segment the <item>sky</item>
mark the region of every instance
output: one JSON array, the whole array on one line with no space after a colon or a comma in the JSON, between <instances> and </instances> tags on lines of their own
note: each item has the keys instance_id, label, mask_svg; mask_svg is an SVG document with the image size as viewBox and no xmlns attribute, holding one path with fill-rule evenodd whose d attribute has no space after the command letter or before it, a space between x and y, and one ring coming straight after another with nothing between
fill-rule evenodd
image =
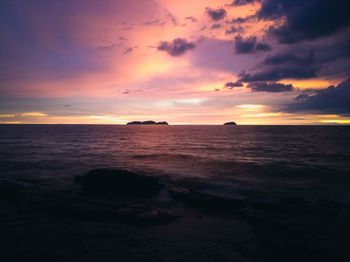
<instances>
[{"instance_id":1,"label":"sky","mask_svg":"<svg viewBox=\"0 0 350 262\"><path fill-rule=\"evenodd\" d=\"M0 8L0 123L17 124L124 124L130 121L141 120L167 121L171 124L220 124L231 121L241 124L295 125L306 124L350 124L350 1L344 0L127 0L1 0Z\"/></svg>"}]
</instances>

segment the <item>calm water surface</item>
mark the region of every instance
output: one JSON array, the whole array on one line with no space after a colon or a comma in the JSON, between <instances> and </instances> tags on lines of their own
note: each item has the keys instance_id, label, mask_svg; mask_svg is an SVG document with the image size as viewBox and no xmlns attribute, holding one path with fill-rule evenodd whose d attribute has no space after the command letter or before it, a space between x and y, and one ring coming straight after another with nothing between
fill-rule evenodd
<instances>
[{"instance_id":1,"label":"calm water surface","mask_svg":"<svg viewBox=\"0 0 350 262\"><path fill-rule=\"evenodd\" d=\"M307 198L324 198L350 202L350 127L346 126L138 126L90 125L0 125L0 178L12 179L45 187L69 187L74 177L93 168L110 167L118 167L159 176L169 180L194 185L200 185L207 190L218 193L233 194L241 190L263 192L288 196L301 196Z\"/></svg>"}]
</instances>

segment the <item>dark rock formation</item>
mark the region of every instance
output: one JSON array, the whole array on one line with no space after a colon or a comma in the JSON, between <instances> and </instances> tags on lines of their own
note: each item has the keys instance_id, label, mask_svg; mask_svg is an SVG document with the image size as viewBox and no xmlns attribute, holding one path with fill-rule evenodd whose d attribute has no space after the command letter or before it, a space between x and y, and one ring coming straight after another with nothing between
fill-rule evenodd
<instances>
[{"instance_id":1,"label":"dark rock formation","mask_svg":"<svg viewBox=\"0 0 350 262\"><path fill-rule=\"evenodd\" d=\"M198 190L179 187L172 187L174 188L169 188L169 192L171 196L175 199L183 202L189 205L200 209L207 210L217 211L221 212L228 213L234 212L246 206L246 204L244 200L240 198L235 199L217 195L210 194L205 192L202 192Z\"/></svg>"},{"instance_id":2,"label":"dark rock formation","mask_svg":"<svg viewBox=\"0 0 350 262\"><path fill-rule=\"evenodd\" d=\"M183 216L183 211L179 209L175 208L155 207L154 207L141 204L128 207L117 209L116 214L118 218L128 223L133 223L145 225L150 224L156 224L169 222L177 219Z\"/></svg>"},{"instance_id":3,"label":"dark rock formation","mask_svg":"<svg viewBox=\"0 0 350 262\"><path fill-rule=\"evenodd\" d=\"M156 122L151 120L147 121L140 122L142 121L136 121L128 122L127 125L168 125L168 123L164 121L160 122Z\"/></svg>"},{"instance_id":4,"label":"dark rock formation","mask_svg":"<svg viewBox=\"0 0 350 262\"><path fill-rule=\"evenodd\" d=\"M149 176L145 176L133 173L125 170L111 169L96 169L89 171L88 175L82 176L77 176L74 181L83 184L83 189L84 193L93 195L106 196L118 196L122 195L131 196L138 196L151 195L157 193L162 186L157 179Z\"/></svg>"},{"instance_id":5,"label":"dark rock formation","mask_svg":"<svg viewBox=\"0 0 350 262\"><path fill-rule=\"evenodd\" d=\"M224 123L224 125L238 125L234 122L226 122L228 123Z\"/></svg>"},{"instance_id":6,"label":"dark rock formation","mask_svg":"<svg viewBox=\"0 0 350 262\"><path fill-rule=\"evenodd\" d=\"M0 200L15 202L20 202L24 200L26 201L30 201L41 198L40 197L40 195L38 191L26 186L16 183L4 180L0 180Z\"/></svg>"}]
</instances>

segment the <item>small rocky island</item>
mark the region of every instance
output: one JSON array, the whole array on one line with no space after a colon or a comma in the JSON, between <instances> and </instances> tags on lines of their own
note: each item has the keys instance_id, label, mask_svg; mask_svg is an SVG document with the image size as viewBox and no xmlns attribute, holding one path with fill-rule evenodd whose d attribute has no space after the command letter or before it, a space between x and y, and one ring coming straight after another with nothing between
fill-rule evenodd
<instances>
[{"instance_id":1,"label":"small rocky island","mask_svg":"<svg viewBox=\"0 0 350 262\"><path fill-rule=\"evenodd\" d=\"M228 123L224 123L224 125L238 125L234 122L226 122Z\"/></svg>"},{"instance_id":2,"label":"small rocky island","mask_svg":"<svg viewBox=\"0 0 350 262\"><path fill-rule=\"evenodd\" d=\"M168 125L168 123L164 121L160 122L156 122L151 120L149 121L136 121L128 122L127 125Z\"/></svg>"}]
</instances>

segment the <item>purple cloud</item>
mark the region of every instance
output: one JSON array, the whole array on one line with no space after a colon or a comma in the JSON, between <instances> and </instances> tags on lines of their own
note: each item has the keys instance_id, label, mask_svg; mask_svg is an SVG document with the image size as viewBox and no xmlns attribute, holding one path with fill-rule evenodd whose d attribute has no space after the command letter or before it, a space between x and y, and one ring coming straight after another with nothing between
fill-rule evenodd
<instances>
[{"instance_id":1,"label":"purple cloud","mask_svg":"<svg viewBox=\"0 0 350 262\"><path fill-rule=\"evenodd\" d=\"M207 7L206 10L206 12L211 19L215 21L217 21L223 19L227 14L226 10L221 8L222 9L214 9Z\"/></svg>"},{"instance_id":2,"label":"purple cloud","mask_svg":"<svg viewBox=\"0 0 350 262\"><path fill-rule=\"evenodd\" d=\"M157 50L163 51L167 52L170 56L180 56L184 55L187 51L194 49L196 46L193 42L189 42L185 39L181 38L177 38L172 41L173 42L164 41L160 42L158 46L157 45Z\"/></svg>"},{"instance_id":3,"label":"purple cloud","mask_svg":"<svg viewBox=\"0 0 350 262\"><path fill-rule=\"evenodd\" d=\"M296 102L288 105L283 111L290 112L321 112L325 114L340 114L344 115L346 114L350 114L350 79L347 80L342 82L336 86L330 86L327 88L319 91L314 95L300 95L296 97Z\"/></svg>"},{"instance_id":4,"label":"purple cloud","mask_svg":"<svg viewBox=\"0 0 350 262\"><path fill-rule=\"evenodd\" d=\"M290 84L286 85L281 83L271 82L273 83L267 82L251 82L253 83L249 83L247 87L251 89L252 91L257 92L288 92L293 91L294 87Z\"/></svg>"},{"instance_id":5,"label":"purple cloud","mask_svg":"<svg viewBox=\"0 0 350 262\"><path fill-rule=\"evenodd\" d=\"M217 24L213 24L210 29L215 29L213 30L221 28L223 26L221 24L215 23Z\"/></svg>"},{"instance_id":6,"label":"purple cloud","mask_svg":"<svg viewBox=\"0 0 350 262\"><path fill-rule=\"evenodd\" d=\"M257 42L257 40L255 36L248 37L244 39L239 35L235 37L235 50L237 54L243 54L254 53L258 51L270 51L272 48L267 44L259 42Z\"/></svg>"},{"instance_id":7,"label":"purple cloud","mask_svg":"<svg viewBox=\"0 0 350 262\"><path fill-rule=\"evenodd\" d=\"M239 81L235 81L237 82L227 82L224 86L224 88L234 89L232 88L236 87L242 87L243 85L243 83Z\"/></svg>"},{"instance_id":8,"label":"purple cloud","mask_svg":"<svg viewBox=\"0 0 350 262\"><path fill-rule=\"evenodd\" d=\"M193 23L194 23L198 21L195 17L189 16L184 19L189 20Z\"/></svg>"}]
</instances>

